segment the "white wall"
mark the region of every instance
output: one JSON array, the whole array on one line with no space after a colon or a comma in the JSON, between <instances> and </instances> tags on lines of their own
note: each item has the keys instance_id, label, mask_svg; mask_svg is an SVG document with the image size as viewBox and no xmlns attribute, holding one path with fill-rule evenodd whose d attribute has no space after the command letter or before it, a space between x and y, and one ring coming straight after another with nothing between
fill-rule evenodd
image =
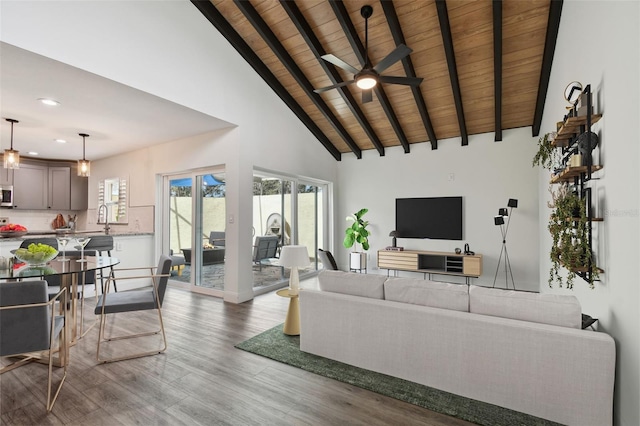
<instances>
[{"instance_id":1,"label":"white wall","mask_svg":"<svg viewBox=\"0 0 640 426\"><path fill-rule=\"evenodd\" d=\"M3 41L114 80L235 124L237 127L141 150L93 163L90 181L90 208L95 208L97 181L101 179L122 175L129 176L130 199L134 207L157 207L156 175L209 166L224 166L227 185L227 260L229 266L225 284L225 299L237 302L253 298L251 267L251 228L253 168L257 167L330 181L335 180L336 162L332 157L253 70L188 0L164 1L102 1L80 2L58 1L1 1L0 36Z\"/></svg>"},{"instance_id":2,"label":"white wall","mask_svg":"<svg viewBox=\"0 0 640 426\"><path fill-rule=\"evenodd\" d=\"M617 369L615 401L615 425L640 425L640 349L640 328L638 279L640 262L639 187L638 163L640 159L638 144L640 108L640 41L640 2L606 1L582 2L570 1L564 3L560 28L542 125L542 133L554 130L556 121L561 121L566 111L562 94L566 85L573 80L592 85L596 111L603 114L603 119L592 128L599 135L601 146L594 152L605 168L596 175L602 179L591 182L598 200L594 203L597 215L605 218L604 222L595 225L597 265L606 271L591 291L583 280L577 279L573 291L555 288L549 289L544 279L540 290L557 293L572 294L578 297L585 313L599 318L599 329L613 335L617 345ZM539 228L540 240L540 277L547 277L550 266L548 255L551 242L545 221L541 220ZM548 217L549 211L546 207L548 180L546 173L540 173L539 190L541 195L540 218Z\"/></svg>"},{"instance_id":3,"label":"white wall","mask_svg":"<svg viewBox=\"0 0 640 426\"><path fill-rule=\"evenodd\" d=\"M369 220L371 234L368 264L370 272L377 262L377 251L391 244L389 232L395 228L395 198L416 197L463 196L464 241L398 239L398 245L410 249L453 252L456 247L463 248L467 242L471 250L483 255L483 275L473 283L488 286L493 285L502 243L500 228L494 225L494 218L500 207L506 207L509 198L519 199L518 209L514 209L507 239L507 246L517 290L539 290L538 244L538 207L537 170L530 165L536 149L536 138L531 138L531 128L503 131L503 142L493 142L494 134L471 135L468 147L461 147L459 138L439 141L437 150L431 150L430 144L415 144L411 146L411 153L407 154L399 147L386 150L386 155L381 157L373 150L365 152L362 160L347 158L339 165L339 179L336 188L337 197L336 232L336 259L342 269L347 269L348 250L341 246L347 224L345 217L363 208L370 209L365 218ZM505 275L502 262L496 285L505 288ZM456 277L436 276L438 280L460 282ZM414 272L405 275L419 277ZM372 271L387 274L386 270Z\"/></svg>"}]
</instances>

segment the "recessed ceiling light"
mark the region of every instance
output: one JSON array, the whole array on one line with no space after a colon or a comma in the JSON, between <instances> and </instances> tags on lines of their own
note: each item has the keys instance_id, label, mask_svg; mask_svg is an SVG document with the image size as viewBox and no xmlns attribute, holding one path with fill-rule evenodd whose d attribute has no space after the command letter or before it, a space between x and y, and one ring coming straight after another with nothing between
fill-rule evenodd
<instances>
[{"instance_id":1,"label":"recessed ceiling light","mask_svg":"<svg viewBox=\"0 0 640 426\"><path fill-rule=\"evenodd\" d=\"M57 106L61 104L57 101L52 99L46 98L39 98L38 100L42 103L48 106Z\"/></svg>"},{"instance_id":2,"label":"recessed ceiling light","mask_svg":"<svg viewBox=\"0 0 640 426\"><path fill-rule=\"evenodd\" d=\"M38 154L38 152L30 151L29 150L28 154L33 156L37 156Z\"/></svg>"},{"instance_id":3,"label":"recessed ceiling light","mask_svg":"<svg viewBox=\"0 0 640 426\"><path fill-rule=\"evenodd\" d=\"M68 142L67 141L63 139L54 139L55 142L63 144Z\"/></svg>"}]
</instances>

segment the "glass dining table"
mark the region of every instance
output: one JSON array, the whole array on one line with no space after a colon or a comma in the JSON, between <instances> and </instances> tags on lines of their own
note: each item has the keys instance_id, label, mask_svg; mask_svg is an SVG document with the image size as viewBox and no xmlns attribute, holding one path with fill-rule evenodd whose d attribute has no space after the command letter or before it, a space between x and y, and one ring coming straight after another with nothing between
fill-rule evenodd
<instances>
[{"instance_id":1,"label":"glass dining table","mask_svg":"<svg viewBox=\"0 0 640 426\"><path fill-rule=\"evenodd\" d=\"M84 257L77 255L68 255L64 256L60 254L54 259L42 266L32 266L25 264L16 263L9 269L0 270L0 281L17 281L25 279L35 279L33 278L45 279L52 276L59 276L61 288L66 286L69 299L68 307L60 306L61 309L68 308L71 319L68 330L70 338L70 345L74 345L78 338L78 325L77 306L79 294L78 293L78 285L85 281L79 278L90 271L97 271L106 268L111 268L120 263L119 259L108 256L88 255L85 253ZM67 360L59 360L62 364Z\"/></svg>"}]
</instances>

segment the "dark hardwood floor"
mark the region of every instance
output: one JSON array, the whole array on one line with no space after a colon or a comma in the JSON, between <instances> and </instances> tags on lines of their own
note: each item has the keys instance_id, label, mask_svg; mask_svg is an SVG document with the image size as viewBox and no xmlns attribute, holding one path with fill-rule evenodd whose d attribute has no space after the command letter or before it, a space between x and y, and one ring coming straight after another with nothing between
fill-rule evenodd
<instances>
[{"instance_id":1,"label":"dark hardwood floor","mask_svg":"<svg viewBox=\"0 0 640 426\"><path fill-rule=\"evenodd\" d=\"M7 425L197 425L435 425L471 425L469 423L349 385L329 379L234 348L236 344L284 321L288 300L269 293L239 305L169 287L163 312L169 347L165 354L98 366L95 357L98 332L96 326L71 349L71 362L67 379L51 414L45 413L46 366L29 364L0 376L0 425ZM118 328L141 329L154 324L150 313L120 314L111 330L118 332ZM88 306L85 311L89 321L93 320L92 307ZM157 335L146 339L148 344L157 344Z\"/></svg>"}]
</instances>

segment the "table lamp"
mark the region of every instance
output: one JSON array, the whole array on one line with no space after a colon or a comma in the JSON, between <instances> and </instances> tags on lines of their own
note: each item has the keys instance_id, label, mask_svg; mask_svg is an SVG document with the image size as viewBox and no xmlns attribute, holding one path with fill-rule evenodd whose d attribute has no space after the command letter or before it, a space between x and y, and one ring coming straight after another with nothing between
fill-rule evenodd
<instances>
[{"instance_id":1,"label":"table lamp","mask_svg":"<svg viewBox=\"0 0 640 426\"><path fill-rule=\"evenodd\" d=\"M292 268L291 269L289 284L289 292L293 295L297 295L299 291L299 279L298 268L308 266L310 262L307 247L302 245L286 245L282 247L279 260L280 266Z\"/></svg>"}]
</instances>

